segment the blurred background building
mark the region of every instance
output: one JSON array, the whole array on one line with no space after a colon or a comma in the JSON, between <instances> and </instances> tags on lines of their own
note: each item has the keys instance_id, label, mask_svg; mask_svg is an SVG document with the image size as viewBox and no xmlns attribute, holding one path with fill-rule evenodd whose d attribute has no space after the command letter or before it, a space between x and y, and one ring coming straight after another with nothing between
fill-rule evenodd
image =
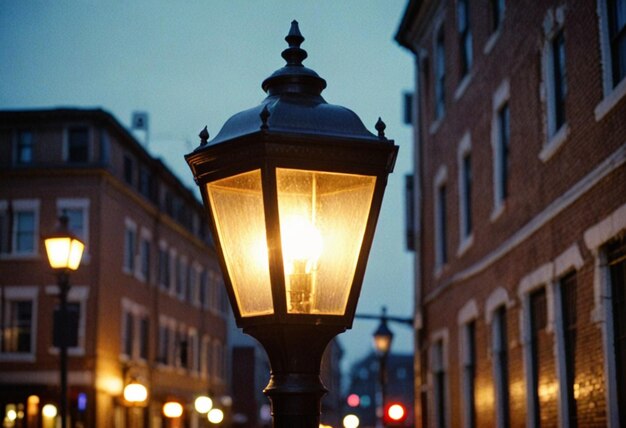
<instances>
[{"instance_id":1,"label":"blurred background building","mask_svg":"<svg viewBox=\"0 0 626 428\"><path fill-rule=\"evenodd\" d=\"M99 109L48 109L0 112L0 412L6 426L39 426L43 421L41 410L45 404L59 405L59 358L53 335L58 288L45 254L40 236L52 231L60 214L68 215L70 228L83 239L87 247L80 269L70 276L69 306L73 321L71 329L60 333L70 337L69 364L70 426L131 427L166 427L161 407L169 400L183 404L185 426L203 426L208 423L193 410L194 397L210 392L215 398L228 394L227 305L223 291L222 278L205 222L203 207L194 194L181 183L160 160L151 157L135 137L107 112ZM144 407L131 408L122 395L125 386L134 381L145 385L149 393Z\"/></svg>"},{"instance_id":2,"label":"blurred background building","mask_svg":"<svg viewBox=\"0 0 626 428\"><path fill-rule=\"evenodd\" d=\"M415 237L416 357L417 418L422 426L451 427L626 426L626 170L626 2L621 0L567 1L476 1L470 0L410 1L396 35L397 41L415 55L414 152L410 227Z\"/></svg>"}]
</instances>

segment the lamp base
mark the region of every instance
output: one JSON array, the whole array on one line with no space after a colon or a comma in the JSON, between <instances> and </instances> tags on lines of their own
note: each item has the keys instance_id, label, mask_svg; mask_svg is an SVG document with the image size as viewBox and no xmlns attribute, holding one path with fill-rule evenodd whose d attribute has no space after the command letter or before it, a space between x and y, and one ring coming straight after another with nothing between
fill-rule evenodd
<instances>
[{"instance_id":1,"label":"lamp base","mask_svg":"<svg viewBox=\"0 0 626 428\"><path fill-rule=\"evenodd\" d=\"M274 428L318 428L321 410L321 398L327 391L320 379L320 367L323 354L328 344L338 334L346 330L342 326L306 325L265 325L244 328L244 332L258 340L267 352L271 367L271 378L263 393L270 398Z\"/></svg>"}]
</instances>

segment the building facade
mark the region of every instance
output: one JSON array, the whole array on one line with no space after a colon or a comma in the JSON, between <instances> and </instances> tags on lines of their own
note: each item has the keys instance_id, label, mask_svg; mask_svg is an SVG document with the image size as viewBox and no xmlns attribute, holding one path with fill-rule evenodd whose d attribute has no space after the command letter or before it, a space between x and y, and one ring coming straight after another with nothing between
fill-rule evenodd
<instances>
[{"instance_id":1,"label":"building facade","mask_svg":"<svg viewBox=\"0 0 626 428\"><path fill-rule=\"evenodd\" d=\"M49 267L40 236L52 232L60 214L68 215L70 228L83 239L87 247L79 270L70 275L69 308L75 322L66 334L72 343L69 349L69 410L71 427L152 427L171 426L161 410L165 401L178 401L183 407L182 426L204 426L207 422L193 411L194 397L210 392L217 396L228 393L226 370L227 309L220 270L205 222L203 205L160 160L153 158L111 114L99 109L53 109L0 112L0 414L6 426L51 426L41 411L45 404L59 405L59 356L53 340L54 314L58 307L56 280ZM135 380L148 388L148 400L143 407L131 408L123 397L124 387Z\"/></svg>"},{"instance_id":2,"label":"building facade","mask_svg":"<svg viewBox=\"0 0 626 428\"><path fill-rule=\"evenodd\" d=\"M414 128L414 191L416 330L416 410L422 427L537 427L541 426L626 427L626 20L626 4L623 0L561 1L450 0L432 1L409 1L395 39L414 54L416 70Z\"/></svg>"}]
</instances>

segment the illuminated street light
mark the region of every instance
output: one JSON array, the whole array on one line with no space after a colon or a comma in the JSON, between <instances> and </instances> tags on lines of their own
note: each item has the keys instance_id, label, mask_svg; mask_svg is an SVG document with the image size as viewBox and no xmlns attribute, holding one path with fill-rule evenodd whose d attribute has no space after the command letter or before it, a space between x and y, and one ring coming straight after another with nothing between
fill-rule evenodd
<instances>
[{"instance_id":1,"label":"illuminated street light","mask_svg":"<svg viewBox=\"0 0 626 428\"><path fill-rule=\"evenodd\" d=\"M224 414L222 410L218 408L212 408L208 413L207 415L208 421L214 424L218 424L222 422L224 419Z\"/></svg>"},{"instance_id":2,"label":"illuminated street light","mask_svg":"<svg viewBox=\"0 0 626 428\"><path fill-rule=\"evenodd\" d=\"M320 95L327 82L302 64L308 53L299 47L304 40L295 20L286 38L289 46L282 54L287 63L263 82L262 87L268 95L260 105L237 114L229 119L211 142L206 128L200 133L201 145L186 157L204 201L237 325L260 342L269 356L272 374L265 392L272 404L275 428L319 428L320 398L327 392L319 378L321 358L327 344L338 334L351 327L388 175L393 169L398 148L384 134L385 125L380 119L376 125L377 135L370 133L355 113L343 107L328 104Z\"/></svg>"},{"instance_id":3,"label":"illuminated street light","mask_svg":"<svg viewBox=\"0 0 626 428\"><path fill-rule=\"evenodd\" d=\"M208 413L212 408L213 406L213 402L211 398L203 395L196 398L194 402L194 406L195 410L199 413L204 414Z\"/></svg>"},{"instance_id":4,"label":"illuminated street light","mask_svg":"<svg viewBox=\"0 0 626 428\"><path fill-rule=\"evenodd\" d=\"M183 408L181 404L177 402L166 402L163 406L163 413L165 417L170 418L177 418L182 416L183 412Z\"/></svg>"},{"instance_id":5,"label":"illuminated street light","mask_svg":"<svg viewBox=\"0 0 626 428\"><path fill-rule=\"evenodd\" d=\"M70 287L69 280L69 272L79 268L85 246L79 238L68 229L68 216L62 215L59 219L59 224L55 232L43 238L50 267L55 271L57 278L57 284L59 288L60 316L58 329L59 333L60 384L61 390L60 403L61 428L67 428L67 378L68 320L67 299Z\"/></svg>"}]
</instances>

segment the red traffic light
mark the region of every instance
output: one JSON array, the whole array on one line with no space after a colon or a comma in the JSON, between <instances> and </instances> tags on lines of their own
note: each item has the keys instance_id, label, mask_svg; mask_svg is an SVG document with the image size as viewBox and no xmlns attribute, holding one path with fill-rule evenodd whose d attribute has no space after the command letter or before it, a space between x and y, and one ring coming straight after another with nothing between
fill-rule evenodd
<instances>
[{"instance_id":1,"label":"red traffic light","mask_svg":"<svg viewBox=\"0 0 626 428\"><path fill-rule=\"evenodd\" d=\"M407 417L408 413L406 407L403 403L397 402L389 402L385 407L384 418L386 423L390 424L395 423L401 423L405 421Z\"/></svg>"}]
</instances>

